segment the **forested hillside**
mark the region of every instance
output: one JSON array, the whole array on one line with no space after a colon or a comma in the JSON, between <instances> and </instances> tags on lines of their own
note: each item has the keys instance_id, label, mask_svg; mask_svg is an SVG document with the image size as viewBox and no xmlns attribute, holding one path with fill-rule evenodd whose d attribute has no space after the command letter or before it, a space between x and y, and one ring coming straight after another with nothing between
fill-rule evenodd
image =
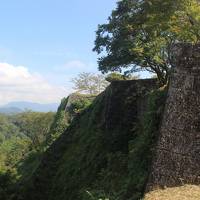
<instances>
[{"instance_id":1,"label":"forested hillside","mask_svg":"<svg viewBox=\"0 0 200 200\"><path fill-rule=\"evenodd\" d=\"M50 127L54 118L54 113L39 113L30 111L28 112L12 115L0 115L0 195L2 199L7 199L14 198L17 192L17 186L20 182L25 180L29 178L36 168L40 160L41 155L44 150L46 143L47 134L49 133Z\"/></svg>"},{"instance_id":2,"label":"forested hillside","mask_svg":"<svg viewBox=\"0 0 200 200\"><path fill-rule=\"evenodd\" d=\"M73 118L80 113L87 107L90 105L94 98L94 96L77 94L73 94L68 97L63 99L56 114L51 112L47 113L35 112L29 111L11 115L12 114L7 115L1 114L0 117L0 197L5 200L9 199L21 199L23 195L23 191L26 185L30 180L35 171L38 167L45 152L51 145L66 129L70 124Z\"/></svg>"}]
</instances>

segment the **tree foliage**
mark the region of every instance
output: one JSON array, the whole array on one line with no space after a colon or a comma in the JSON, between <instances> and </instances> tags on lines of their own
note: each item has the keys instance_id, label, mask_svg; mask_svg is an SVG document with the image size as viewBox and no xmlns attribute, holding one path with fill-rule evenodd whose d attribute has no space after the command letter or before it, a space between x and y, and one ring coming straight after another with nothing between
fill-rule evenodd
<instances>
[{"instance_id":1,"label":"tree foliage","mask_svg":"<svg viewBox=\"0 0 200 200\"><path fill-rule=\"evenodd\" d=\"M27 112L22 113L15 116L15 122L14 122L20 129L20 131L24 133L31 141L31 147L36 150L40 150L41 146L45 141L48 133L49 131L54 118L54 113L50 112L46 113L42 113L38 112L27 111Z\"/></svg>"},{"instance_id":2,"label":"tree foliage","mask_svg":"<svg viewBox=\"0 0 200 200\"><path fill-rule=\"evenodd\" d=\"M109 82L117 81L128 80L134 80L139 79L139 78L138 74L137 76L130 75L132 74L124 75L120 74L120 73L113 72L111 73L106 76L106 80Z\"/></svg>"},{"instance_id":3,"label":"tree foliage","mask_svg":"<svg viewBox=\"0 0 200 200\"><path fill-rule=\"evenodd\" d=\"M78 91L78 92L82 92L93 95L96 95L100 93L108 86L108 82L106 81L104 76L101 74L96 74L83 72L79 74L78 77L72 79L72 81L74 84L74 89Z\"/></svg>"},{"instance_id":4,"label":"tree foliage","mask_svg":"<svg viewBox=\"0 0 200 200\"><path fill-rule=\"evenodd\" d=\"M54 117L54 113L43 113L27 111L29 112L20 113L20 114L5 116L7 115L0 114L0 199L9 200L15 199L19 199L20 193L18 195L19 187L18 183L25 180L29 179L34 171L37 167L41 157L41 152L43 152L44 146L44 142L46 139L48 131Z\"/></svg>"},{"instance_id":5,"label":"tree foliage","mask_svg":"<svg viewBox=\"0 0 200 200\"><path fill-rule=\"evenodd\" d=\"M99 25L96 34L95 46L93 50L100 54L100 58L98 60L99 68L102 72L115 71L119 71L123 68L127 68L128 72L132 72L144 70L147 70L151 72L156 73L161 85L165 84L167 81L170 73L170 69L173 65L171 48L175 42L188 42L195 43L199 41L200 37L200 6L198 0L170 0L166 1L160 0L122 0L117 3L117 8L113 11L106 24Z\"/></svg>"}]
</instances>

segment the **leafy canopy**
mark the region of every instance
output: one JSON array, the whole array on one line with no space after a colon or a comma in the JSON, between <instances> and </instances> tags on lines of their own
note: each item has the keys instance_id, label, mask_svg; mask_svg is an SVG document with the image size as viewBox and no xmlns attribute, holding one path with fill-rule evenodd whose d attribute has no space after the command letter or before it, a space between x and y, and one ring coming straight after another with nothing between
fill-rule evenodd
<instances>
[{"instance_id":1,"label":"leafy canopy","mask_svg":"<svg viewBox=\"0 0 200 200\"><path fill-rule=\"evenodd\" d=\"M54 119L54 113L50 112L46 113L42 113L38 112L27 111L16 115L14 119L14 122L17 127L19 127L20 131L24 133L31 141L31 148L32 148L37 151L39 151L41 150L43 145L46 141L46 138L49 131L52 123Z\"/></svg>"},{"instance_id":2,"label":"leafy canopy","mask_svg":"<svg viewBox=\"0 0 200 200\"><path fill-rule=\"evenodd\" d=\"M74 88L77 92L81 92L92 95L96 95L100 93L105 90L105 89L108 85L108 83L105 79L105 77L101 74L96 74L84 72L81 72L77 77L72 79L73 85L74 83Z\"/></svg>"},{"instance_id":3,"label":"leafy canopy","mask_svg":"<svg viewBox=\"0 0 200 200\"><path fill-rule=\"evenodd\" d=\"M117 7L113 11L106 24L99 25L96 34L95 46L93 50L97 52L100 56L98 60L99 68L102 72L115 71L120 71L124 68L127 68L128 73L137 71L146 70L156 73L161 85L165 84L167 82L172 64L172 58L171 47L174 43L181 42L188 42L195 43L199 42L200 36L200 3L196 0L169 0L165 1L161 0L122 0L117 3Z\"/></svg>"}]
</instances>

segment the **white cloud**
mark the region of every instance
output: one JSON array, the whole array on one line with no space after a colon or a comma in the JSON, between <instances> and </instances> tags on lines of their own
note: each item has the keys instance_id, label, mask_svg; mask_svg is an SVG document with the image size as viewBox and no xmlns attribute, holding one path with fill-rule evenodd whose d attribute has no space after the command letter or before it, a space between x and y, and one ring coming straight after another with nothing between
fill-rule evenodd
<instances>
[{"instance_id":1,"label":"white cloud","mask_svg":"<svg viewBox=\"0 0 200 200\"><path fill-rule=\"evenodd\" d=\"M28 68L21 66L15 66L5 63L0 63L0 105L5 104L11 101L27 101L43 103L49 103L61 101L59 100L70 93L63 88L64 87L55 86L47 82L40 74L36 73L31 73L28 69Z\"/></svg>"}]
</instances>

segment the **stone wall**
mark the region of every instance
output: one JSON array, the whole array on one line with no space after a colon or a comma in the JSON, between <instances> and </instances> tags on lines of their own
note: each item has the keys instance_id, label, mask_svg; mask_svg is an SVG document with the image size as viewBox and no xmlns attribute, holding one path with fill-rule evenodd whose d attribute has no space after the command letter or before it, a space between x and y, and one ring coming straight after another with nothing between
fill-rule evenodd
<instances>
[{"instance_id":1,"label":"stone wall","mask_svg":"<svg viewBox=\"0 0 200 200\"><path fill-rule=\"evenodd\" d=\"M100 190L103 183L109 184L105 188L110 187L109 193L112 189L119 187L124 194L117 194L121 195L135 196L143 192L143 187L139 185L128 188L131 192L126 194L126 189L122 190L121 180L124 184L124 178L129 180L127 168L128 163L128 150L129 140L136 138L136 130L139 119L146 111L146 106L148 98L150 92L158 87L157 80L153 79L147 79L145 80L113 81L109 87L93 101L92 105L75 118L67 129L50 147L43 155L40 164L34 173L31 178L30 185L27 185L24 194L24 200L39 200L52 199L61 200L65 199L70 200L78 200L83 199L82 193L87 188ZM110 182L107 176L104 182L104 172L109 173L109 177L114 177ZM111 165L111 157L119 166ZM140 157L134 159L138 160L142 155L136 155ZM119 165L119 161L123 161L122 165ZM111 173L110 169L114 169L114 173ZM144 179L139 183L144 184Z\"/></svg>"},{"instance_id":2,"label":"stone wall","mask_svg":"<svg viewBox=\"0 0 200 200\"><path fill-rule=\"evenodd\" d=\"M170 82L167 100L164 114L160 130L160 134L156 148L155 156L153 160L151 172L147 186L147 190L151 190L160 187L169 187L178 186L184 184L200 184L200 45L178 44L173 47L174 55L174 65L176 66L173 70Z\"/></svg>"},{"instance_id":3,"label":"stone wall","mask_svg":"<svg viewBox=\"0 0 200 200\"><path fill-rule=\"evenodd\" d=\"M139 80L129 80L113 81L107 89L105 93L105 108L103 114L103 118L105 118L103 129L104 136L103 137L105 141L105 148L112 152L116 152L119 151L127 153L128 151L129 140L135 137L136 132L133 130L137 130L138 122L143 119L145 111L147 111L148 97L149 92L158 88L158 84L156 79L141 79Z\"/></svg>"}]
</instances>

